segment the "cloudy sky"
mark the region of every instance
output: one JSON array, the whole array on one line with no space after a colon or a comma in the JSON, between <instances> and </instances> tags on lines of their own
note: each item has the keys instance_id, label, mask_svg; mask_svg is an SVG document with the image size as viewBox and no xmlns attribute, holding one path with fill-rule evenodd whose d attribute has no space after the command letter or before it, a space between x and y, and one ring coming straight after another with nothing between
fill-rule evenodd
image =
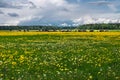
<instances>
[{"instance_id":1,"label":"cloudy sky","mask_svg":"<svg viewBox=\"0 0 120 80\"><path fill-rule=\"evenodd\" d=\"M59 26L74 25L86 24L95 23L120 23L120 0L0 0L0 25L61 25Z\"/></svg>"}]
</instances>

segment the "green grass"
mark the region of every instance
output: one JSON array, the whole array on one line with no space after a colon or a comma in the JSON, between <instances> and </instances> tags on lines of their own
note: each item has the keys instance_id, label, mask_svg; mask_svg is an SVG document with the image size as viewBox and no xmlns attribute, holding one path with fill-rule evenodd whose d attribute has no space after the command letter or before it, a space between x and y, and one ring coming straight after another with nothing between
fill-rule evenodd
<instances>
[{"instance_id":1,"label":"green grass","mask_svg":"<svg viewBox=\"0 0 120 80\"><path fill-rule=\"evenodd\" d=\"M120 80L120 35L111 35L113 36L107 35L72 35L57 34L51 34L47 33L49 34L34 35L30 35L8 36L0 36L0 80Z\"/></svg>"}]
</instances>

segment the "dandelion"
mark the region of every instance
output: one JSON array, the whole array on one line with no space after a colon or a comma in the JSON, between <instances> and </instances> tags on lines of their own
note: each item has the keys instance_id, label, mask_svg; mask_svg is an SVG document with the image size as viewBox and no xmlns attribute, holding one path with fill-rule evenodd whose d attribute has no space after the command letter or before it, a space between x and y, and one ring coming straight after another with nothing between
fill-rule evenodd
<instances>
[{"instance_id":1,"label":"dandelion","mask_svg":"<svg viewBox=\"0 0 120 80\"><path fill-rule=\"evenodd\" d=\"M24 55L20 55L20 59L19 57L20 60L24 60Z\"/></svg>"},{"instance_id":2,"label":"dandelion","mask_svg":"<svg viewBox=\"0 0 120 80\"><path fill-rule=\"evenodd\" d=\"M9 59L13 59L13 55L10 55Z\"/></svg>"},{"instance_id":3,"label":"dandelion","mask_svg":"<svg viewBox=\"0 0 120 80\"><path fill-rule=\"evenodd\" d=\"M118 63L120 59L118 58L120 54L116 54L120 52L119 49L119 41L120 37L119 33L93 33L95 32L91 33L86 32L82 33L83 32L77 33L79 32L73 33L74 32L69 33L69 32L65 33L55 32L56 33L46 32L40 32L42 33L36 32L28 32L22 33L11 32L8 36L4 37L0 37L0 42L4 47L5 48L0 47L1 52L0 53L0 80L7 79L19 80L26 79L37 80L44 79L49 80L49 79L53 80L60 79L64 80L66 79L75 80L76 77L79 80L83 79L84 80L89 79L87 80L100 79L109 79L110 76L113 79L120 80L119 73L119 67L120 67ZM8 34L7 33L5 34L0 34L4 36ZM11 38L7 37L11 35ZM23 36L18 36L20 35L25 35ZM107 75L108 77L107 77L103 75ZM17 36L18 37L13 37L13 36ZM14 46L18 45L17 46L17 47Z\"/></svg>"},{"instance_id":4,"label":"dandelion","mask_svg":"<svg viewBox=\"0 0 120 80\"><path fill-rule=\"evenodd\" d=\"M19 59L20 63L23 63L25 59L24 55L20 55Z\"/></svg>"},{"instance_id":5,"label":"dandelion","mask_svg":"<svg viewBox=\"0 0 120 80\"><path fill-rule=\"evenodd\" d=\"M16 62L12 62L12 65L16 65L17 63Z\"/></svg>"}]
</instances>

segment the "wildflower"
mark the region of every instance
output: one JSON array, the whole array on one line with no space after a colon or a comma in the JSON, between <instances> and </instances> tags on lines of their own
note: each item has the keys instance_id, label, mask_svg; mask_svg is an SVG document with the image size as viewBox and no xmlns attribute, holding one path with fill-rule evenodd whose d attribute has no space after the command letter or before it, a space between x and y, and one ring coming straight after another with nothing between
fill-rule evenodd
<instances>
[{"instance_id":1,"label":"wildflower","mask_svg":"<svg viewBox=\"0 0 120 80\"><path fill-rule=\"evenodd\" d=\"M19 59L22 60L24 60L24 55L21 55Z\"/></svg>"},{"instance_id":2,"label":"wildflower","mask_svg":"<svg viewBox=\"0 0 120 80\"><path fill-rule=\"evenodd\" d=\"M9 55L11 56L8 58L13 59L13 55Z\"/></svg>"},{"instance_id":3,"label":"wildflower","mask_svg":"<svg viewBox=\"0 0 120 80\"><path fill-rule=\"evenodd\" d=\"M23 56L25 55L20 55L19 62L20 60L20 63L24 62L25 57Z\"/></svg>"},{"instance_id":4,"label":"wildflower","mask_svg":"<svg viewBox=\"0 0 120 80\"><path fill-rule=\"evenodd\" d=\"M12 65L16 65L17 63L16 62L12 62Z\"/></svg>"}]
</instances>

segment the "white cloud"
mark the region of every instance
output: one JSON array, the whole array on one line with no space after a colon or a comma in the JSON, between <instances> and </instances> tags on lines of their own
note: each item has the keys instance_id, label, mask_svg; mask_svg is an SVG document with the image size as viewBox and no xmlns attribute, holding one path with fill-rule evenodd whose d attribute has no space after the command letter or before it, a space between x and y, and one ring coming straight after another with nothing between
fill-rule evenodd
<instances>
[{"instance_id":1,"label":"white cloud","mask_svg":"<svg viewBox=\"0 0 120 80\"><path fill-rule=\"evenodd\" d=\"M68 26L68 24L66 23L64 23L59 26Z\"/></svg>"},{"instance_id":2,"label":"white cloud","mask_svg":"<svg viewBox=\"0 0 120 80\"><path fill-rule=\"evenodd\" d=\"M64 14L66 15L68 7L69 8L73 9L71 8L75 6L73 6L70 4L69 4L64 0L28 0L24 2L23 1L23 0L19 1L14 1L16 2L12 1L11 3L12 3L11 5L15 7L21 7L21 9L17 9L12 7L8 8L9 7L1 8L1 10L5 12L5 15L0 16L5 20L5 23L10 23L8 24L12 23L10 24L14 23L14 24L16 23L17 24L24 21L29 21L29 19L27 18L31 17L30 21L31 20L35 18L30 16L38 16L36 17L43 16L44 18L48 18L49 20L54 18L59 19L57 18L61 19L65 17ZM15 19L15 17L13 18L12 16L6 15L9 13L15 13L19 15L19 18L18 15ZM32 2L34 6L35 5L37 8L31 9L30 7L32 6ZM66 13L65 11L66 9ZM59 14L60 13L62 14Z\"/></svg>"},{"instance_id":3,"label":"white cloud","mask_svg":"<svg viewBox=\"0 0 120 80\"><path fill-rule=\"evenodd\" d=\"M75 19L73 20L74 24L75 25L88 24L101 23L120 23L120 18L114 18L116 19L109 17L110 18L105 17L107 18L101 16L101 17L98 18L92 17L88 15L87 16L81 17L77 19ZM99 16L99 15L98 14L98 16Z\"/></svg>"},{"instance_id":4,"label":"white cloud","mask_svg":"<svg viewBox=\"0 0 120 80\"><path fill-rule=\"evenodd\" d=\"M10 0L8 3L8 0L2 0L0 4L0 18L2 18L2 20L0 20L0 24L13 24L15 25L24 23L28 24L30 22L35 21L35 22L44 24L45 23L50 24L55 23L53 24L60 23L60 24L63 23L62 25L69 25L68 21L72 21L74 22L73 25L81 24L96 23L102 23L116 22L120 22L120 14L118 13L114 13L119 10L117 9L116 5L118 6L117 2L115 3L108 2L104 1L105 2L98 1L94 4L102 5L100 6L107 5L107 9L108 7L112 10L110 11L105 9L97 6L96 7L87 3L88 4L83 3L85 4L80 3L84 0L76 0L77 3L72 3L73 1L70 3L68 2L71 0ZM13 16L9 15L10 12ZM7 5L2 5L5 4Z\"/></svg>"}]
</instances>

